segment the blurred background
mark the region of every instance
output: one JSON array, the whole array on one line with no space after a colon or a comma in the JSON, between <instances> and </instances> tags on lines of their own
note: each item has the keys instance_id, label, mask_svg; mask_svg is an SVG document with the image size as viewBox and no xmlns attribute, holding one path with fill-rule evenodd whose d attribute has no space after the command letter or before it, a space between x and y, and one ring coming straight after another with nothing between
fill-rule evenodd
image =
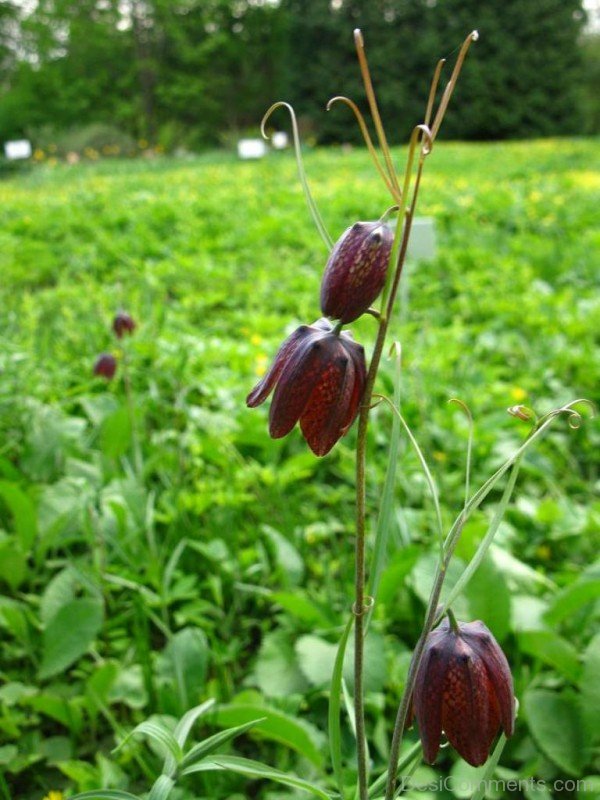
<instances>
[{"instance_id":1,"label":"blurred background","mask_svg":"<svg viewBox=\"0 0 600 800\"><path fill-rule=\"evenodd\" d=\"M299 111L307 178L333 241L357 220L377 220L392 202L359 137L349 108L323 109L330 96L346 93L367 110L351 38L355 26L363 29L395 166L403 172L408 131L421 120L436 59L448 57L443 86L466 34L479 28L424 174L417 212L429 237L407 262L389 335L402 343L401 406L434 475L446 530L463 507L468 426L452 397L467 403L475 420L471 486L474 491L522 444L531 426L506 410L522 403L542 415L581 396L598 401L600 308L599 2L568 0L189 0L0 0L0 141L10 157L0 156L0 800L60 800L101 787L143 798L162 768L162 754L140 736L113 750L136 725L151 718L170 729L191 708L212 698L217 706L193 726L191 742L258 718L264 720L219 751L255 759L333 789L327 743L329 687L337 644L352 604L356 431L352 428L325 459L314 458L297 430L276 442L267 436L268 405L248 410L244 400L290 331L319 317L319 285L327 254L308 213L291 147L265 149L262 158L240 159L235 148L241 138L258 139L260 118L274 100L289 100ZM461 621L483 619L509 657L520 707L517 728L493 777L524 781L525 789L491 788L488 800L594 800L600 796L600 578L599 425L580 404L581 419L556 418L549 433L525 458L494 544L453 608ZM388 551L368 640L366 708L373 776L385 770L392 727L432 581L439 543L431 494L409 440L401 440ZM202 772L179 780L168 800L296 800L308 794L227 772ZM418 766L410 800L467 800L479 773L444 747L434 768ZM368 540L371 553L390 450L392 415L383 403L372 411L368 448ZM502 481L466 525L447 582L451 586L475 553L502 502ZM355 741L345 709L342 714L342 749L349 785L354 782ZM371 353L376 326L370 315L352 324L352 334ZM395 364L384 358L377 390L394 395ZM121 309L136 321L132 334L116 338L112 320ZM100 353L116 367L112 380L93 374ZM279 110L270 122L289 135L289 118ZM351 662L344 673L352 693Z\"/></svg>"},{"instance_id":2,"label":"blurred background","mask_svg":"<svg viewBox=\"0 0 600 800\"><path fill-rule=\"evenodd\" d=\"M28 137L42 151L51 143L59 153L112 145L121 153L135 152L138 142L164 150L196 150L231 143L231 139L256 128L258 113L282 96L295 104L310 141L321 143L358 141L358 132L339 114L322 114L335 75L337 92L363 100L350 31L359 24L364 31L373 70L379 77L383 119L395 120L389 132L393 142L403 141L424 104L428 78L438 58L449 54L468 29L481 30L477 59L463 79L461 89L469 114L450 113L445 134L453 138L482 140L593 133L600 127L600 26L597 0L434 0L182 0L4 0L0 6L0 140Z\"/></svg>"}]
</instances>

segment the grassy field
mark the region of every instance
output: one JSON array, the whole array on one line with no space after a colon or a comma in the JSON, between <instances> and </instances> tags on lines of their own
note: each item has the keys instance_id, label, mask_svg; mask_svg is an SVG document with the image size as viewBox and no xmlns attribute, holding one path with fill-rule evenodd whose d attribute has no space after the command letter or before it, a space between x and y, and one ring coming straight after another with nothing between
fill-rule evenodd
<instances>
[{"instance_id":1,"label":"grassy field","mask_svg":"<svg viewBox=\"0 0 600 800\"><path fill-rule=\"evenodd\" d=\"M259 717L266 719L228 749L309 778L327 776L327 688L337 641L352 601L354 430L322 461L313 457L297 432L279 442L268 439L265 410L246 410L244 399L287 332L319 317L318 290L326 253L310 222L291 157L278 154L260 163L238 163L226 156L47 167L0 183L0 757L1 800L54 800L101 786L143 793L158 773L160 758L139 738L110 753L132 726L154 714L174 719L208 697L218 700L217 709L198 723L192 738ZM526 143L471 145L438 143L428 162L418 213L435 218L439 249L434 261L409 266L392 335L403 347L402 409L433 468L447 525L461 508L467 432L464 417L447 399L458 396L475 417L473 484L479 485L525 437L528 426L506 413L507 407L523 403L542 414L580 396L598 400L600 308L598 291L600 179L598 140L552 140ZM483 618L509 655L520 705L517 733L505 749L498 778L544 780L546 787L496 797L600 797L599 730L600 590L597 420L587 420L574 431L562 417L522 466L516 493L495 544L455 609L461 619ZM426 484L410 447L405 447L398 479L394 538L368 643L367 712L374 772L382 769L410 654L418 635L435 556L435 524ZM305 164L327 226L335 238L355 220L376 218L390 205L364 152L309 152ZM187 777L170 797L181 800L258 797L273 800L306 795L226 773L201 773ZM389 411L379 406L371 426L368 503L374 527L392 424ZM501 495L496 492L466 527L457 557L470 558ZM129 310L139 327L120 352L109 329L116 309ZM91 375L96 355L108 349L121 359L111 384ZM447 748L437 759L441 773L461 780L473 772ZM457 779L455 786L408 793L423 800L471 796ZM351 326L368 353L375 331L371 317ZM547 789L554 781L586 779L579 789ZM385 363L378 390L391 393L391 366ZM344 722L344 753L351 764L354 738ZM437 773L420 767L416 777L429 784Z\"/></svg>"}]
</instances>

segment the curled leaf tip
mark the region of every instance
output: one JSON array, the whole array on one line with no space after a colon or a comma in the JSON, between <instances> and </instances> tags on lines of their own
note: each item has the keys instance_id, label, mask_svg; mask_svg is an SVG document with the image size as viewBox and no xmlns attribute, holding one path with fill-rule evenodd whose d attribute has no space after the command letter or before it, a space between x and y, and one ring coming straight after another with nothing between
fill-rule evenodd
<instances>
[{"instance_id":1,"label":"curled leaf tip","mask_svg":"<svg viewBox=\"0 0 600 800\"><path fill-rule=\"evenodd\" d=\"M472 414L467 404L462 400L458 398L453 397L448 400L448 403L457 405L464 413L468 419L471 424L473 420Z\"/></svg>"},{"instance_id":2,"label":"curled leaf tip","mask_svg":"<svg viewBox=\"0 0 600 800\"><path fill-rule=\"evenodd\" d=\"M357 46L363 47L364 45L364 40L361 29L360 28L356 28L353 33L354 35L354 39Z\"/></svg>"},{"instance_id":3,"label":"curled leaf tip","mask_svg":"<svg viewBox=\"0 0 600 800\"><path fill-rule=\"evenodd\" d=\"M536 420L537 416L533 410L533 409L523 405L515 405L508 408L507 411L510 415L521 420L526 421Z\"/></svg>"},{"instance_id":4,"label":"curled leaf tip","mask_svg":"<svg viewBox=\"0 0 600 800\"><path fill-rule=\"evenodd\" d=\"M478 41L479 37L479 33L476 29L472 31L470 35L472 41L474 42Z\"/></svg>"}]
</instances>

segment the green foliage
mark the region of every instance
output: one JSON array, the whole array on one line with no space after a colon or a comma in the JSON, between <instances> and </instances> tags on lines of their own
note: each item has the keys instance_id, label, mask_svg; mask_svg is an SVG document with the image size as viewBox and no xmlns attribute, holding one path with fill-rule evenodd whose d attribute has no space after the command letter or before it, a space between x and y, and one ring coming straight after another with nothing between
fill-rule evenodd
<instances>
[{"instance_id":1,"label":"green foliage","mask_svg":"<svg viewBox=\"0 0 600 800\"><path fill-rule=\"evenodd\" d=\"M245 165L218 155L185 162L110 162L40 169L0 185L0 589L2 685L0 689L0 758L11 797L38 800L53 789L116 798L153 792L178 800L256 795L269 800L335 790L324 732L332 725L336 764L343 764L349 787L355 744L346 706L352 683L335 650L351 611L354 430L323 461L311 457L298 434L273 442L266 434L266 413L246 410L244 398L289 328L318 316L315 282L326 258L297 186L295 164L285 155ZM403 344L402 411L433 471L445 530L463 507L467 425L446 400L460 396L475 416L472 488L479 486L524 440L529 427L505 413L506 407L523 402L540 412L597 391L596 219L599 196L596 140L556 140L527 145L436 145L425 181L421 211L436 220L439 252L430 264L411 264L404 278L405 304L391 334ZM501 641L513 668L521 707L516 736L506 744L501 767L516 776L553 778L597 775L598 531L600 508L591 495L597 467L598 427L593 421L574 432L559 418L548 435L524 456L511 500L501 480L464 530L457 557L466 565L495 524L497 537L454 606L462 620L479 615ZM401 428L396 486L386 494L390 527L384 541L377 603L370 620L367 709L375 781L384 767L389 736L438 552L437 516L416 453ZM329 229L336 236L356 219L374 218L388 205L364 153L308 152L305 166ZM384 402L372 411L368 497L372 545L394 422ZM139 321L135 336L124 341L133 406L127 400L123 355L109 331L113 313L123 306ZM112 350L121 360L113 383L91 377L95 354ZM391 396L395 385L395 361L386 359L378 388ZM369 317L351 326L369 350L375 329ZM339 724L328 718L327 700L333 671ZM455 770L453 753L444 748L438 762L443 775ZM181 751L188 772L171 785ZM185 762L196 745L204 762ZM111 753L142 722L148 726ZM494 511L505 503L506 515L498 525ZM147 733L159 725L163 743Z\"/></svg>"},{"instance_id":2,"label":"green foliage","mask_svg":"<svg viewBox=\"0 0 600 800\"><path fill-rule=\"evenodd\" d=\"M597 131L597 37L580 35L584 17L580 0L437 0L346 0L337 4L319 0L282 0L278 3L243 0L137 0L125 4L116 0L44 0L35 4L3 3L0 18L0 84L5 90L0 100L0 140L28 134L40 147L49 128L55 142L67 131L96 124L115 126L127 136L157 144L168 151L191 150L230 141L256 127L262 113L276 99L287 99L298 108L305 132L320 142L357 142L359 134L349 122L350 110L339 107L326 116L321 112L331 95L344 94L365 105L351 32L359 26L364 30L382 112L393 141L400 142L422 117L429 80L438 59L451 53L472 29L479 28L481 39L459 88L468 114L449 113L446 131L455 138L496 139ZM82 138L76 130L66 138Z\"/></svg>"}]
</instances>

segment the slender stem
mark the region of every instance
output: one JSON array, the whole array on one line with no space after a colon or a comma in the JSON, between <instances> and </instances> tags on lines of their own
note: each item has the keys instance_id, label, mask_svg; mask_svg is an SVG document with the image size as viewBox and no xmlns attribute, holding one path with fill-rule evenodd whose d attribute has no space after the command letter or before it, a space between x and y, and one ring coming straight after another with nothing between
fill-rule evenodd
<instances>
[{"instance_id":1,"label":"slender stem","mask_svg":"<svg viewBox=\"0 0 600 800\"><path fill-rule=\"evenodd\" d=\"M366 453L368 422L375 381L380 363L388 327L406 255L425 156L421 155L411 204L407 212L400 246L393 274L385 315L379 318L379 327L368 373L359 416L357 440L356 479L356 533L355 556L355 602L354 611L356 616L355 633L354 678L354 700L357 740L358 784L358 800L367 800L368 795L367 780L367 751L365 731L363 674L364 658L365 570L365 544L366 522L365 500L366 496Z\"/></svg>"}]
</instances>

